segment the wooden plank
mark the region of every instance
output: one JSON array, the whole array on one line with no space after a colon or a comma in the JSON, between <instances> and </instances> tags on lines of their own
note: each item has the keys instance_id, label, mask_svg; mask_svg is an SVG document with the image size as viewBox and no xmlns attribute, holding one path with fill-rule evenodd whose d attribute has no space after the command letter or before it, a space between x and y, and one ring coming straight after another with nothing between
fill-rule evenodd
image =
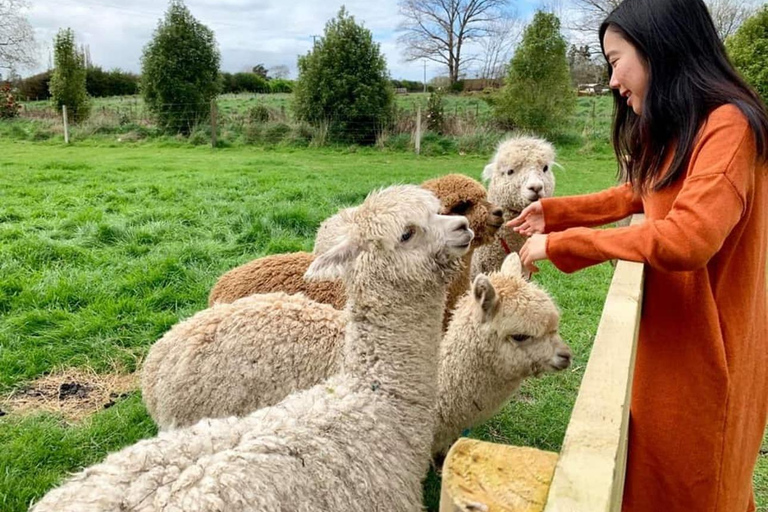
<instances>
[{"instance_id":1,"label":"wooden plank","mask_svg":"<svg viewBox=\"0 0 768 512\"><path fill-rule=\"evenodd\" d=\"M542 512L558 456L557 454L531 448L502 445L465 438L461 438L452 447L447 456L443 466L440 512Z\"/></svg>"},{"instance_id":2,"label":"wooden plank","mask_svg":"<svg viewBox=\"0 0 768 512\"><path fill-rule=\"evenodd\" d=\"M612 512L620 510L625 476L629 410L638 330L641 311L644 264L619 261L616 267L587 367L579 391L549 492L545 512ZM633 223L642 222L642 216L635 216Z\"/></svg>"}]
</instances>

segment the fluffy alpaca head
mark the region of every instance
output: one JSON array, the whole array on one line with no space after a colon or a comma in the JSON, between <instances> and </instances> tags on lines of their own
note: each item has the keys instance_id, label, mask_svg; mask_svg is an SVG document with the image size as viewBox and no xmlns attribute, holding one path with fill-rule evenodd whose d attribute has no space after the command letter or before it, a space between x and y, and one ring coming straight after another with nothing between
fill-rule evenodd
<instances>
[{"instance_id":1,"label":"fluffy alpaca head","mask_svg":"<svg viewBox=\"0 0 768 512\"><path fill-rule=\"evenodd\" d=\"M517 379L538 375L544 372L559 371L569 367L571 360L571 351L559 335L559 311L547 293L523 278L520 260L516 253L512 253L505 260L500 271L487 276L481 273L474 280L470 296L474 303L476 319L487 336L481 336L492 345L487 352L495 355L487 363L493 367L486 370L493 375L508 375Z\"/></svg>"},{"instance_id":2,"label":"fluffy alpaca head","mask_svg":"<svg viewBox=\"0 0 768 512\"><path fill-rule=\"evenodd\" d=\"M542 139L524 136L519 136L502 141L499 145L492 161L485 168L482 175L484 181L489 182L488 198L506 210L513 212L519 212L529 204L539 199L550 196L554 193L555 179L552 169L555 159L555 151L553 145Z\"/></svg>"},{"instance_id":3,"label":"fluffy alpaca head","mask_svg":"<svg viewBox=\"0 0 768 512\"><path fill-rule=\"evenodd\" d=\"M487 193L482 184L473 179L461 174L451 174L423 182L421 187L431 191L437 196L442 205L441 213L447 215L462 215L466 217L475 236L472 244L474 248L491 242L495 234L503 223L503 211L500 207L489 202L487 198Z\"/></svg>"},{"instance_id":4,"label":"fluffy alpaca head","mask_svg":"<svg viewBox=\"0 0 768 512\"><path fill-rule=\"evenodd\" d=\"M437 276L441 276L445 284L449 282L461 266L459 260L469 249L473 236L465 217L440 215L441 204L432 193L416 186L405 185L391 187L371 193L360 206L343 210L337 214L337 219L333 222L336 244L316 258L305 274L306 279L326 279L340 277L349 282L355 282L355 276L364 273L368 279L398 283L408 282L412 284L434 281Z\"/></svg>"}]
</instances>

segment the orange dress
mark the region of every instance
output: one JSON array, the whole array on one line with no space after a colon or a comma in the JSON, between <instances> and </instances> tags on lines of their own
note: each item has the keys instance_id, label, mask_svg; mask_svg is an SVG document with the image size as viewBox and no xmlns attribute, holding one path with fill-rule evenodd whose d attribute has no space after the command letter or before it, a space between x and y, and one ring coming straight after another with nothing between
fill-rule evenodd
<instances>
[{"instance_id":1,"label":"orange dress","mask_svg":"<svg viewBox=\"0 0 768 512\"><path fill-rule=\"evenodd\" d=\"M668 188L637 197L626 184L599 193L542 200L546 228L548 257L561 271L570 272L614 258L646 263L646 279L630 411L629 450L623 512L744 512L754 510L752 476L765 428L768 411L768 324L766 306L766 243L768 227L768 168L757 160L753 133L741 111L731 104L713 110L701 130L685 174ZM590 229L644 210L646 222L637 226L600 230Z\"/></svg>"}]
</instances>

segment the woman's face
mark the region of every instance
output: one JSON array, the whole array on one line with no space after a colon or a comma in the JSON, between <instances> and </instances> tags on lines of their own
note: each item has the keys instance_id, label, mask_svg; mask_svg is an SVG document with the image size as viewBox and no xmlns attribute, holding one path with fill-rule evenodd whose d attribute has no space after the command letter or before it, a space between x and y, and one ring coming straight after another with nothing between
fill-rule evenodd
<instances>
[{"instance_id":1,"label":"woman's face","mask_svg":"<svg viewBox=\"0 0 768 512\"><path fill-rule=\"evenodd\" d=\"M648 84L648 71L645 63L634 46L622 36L620 32L609 26L604 34L603 45L606 57L612 68L610 87L619 91L622 97L626 99L628 105L637 115L641 114L643 101L645 97Z\"/></svg>"}]
</instances>

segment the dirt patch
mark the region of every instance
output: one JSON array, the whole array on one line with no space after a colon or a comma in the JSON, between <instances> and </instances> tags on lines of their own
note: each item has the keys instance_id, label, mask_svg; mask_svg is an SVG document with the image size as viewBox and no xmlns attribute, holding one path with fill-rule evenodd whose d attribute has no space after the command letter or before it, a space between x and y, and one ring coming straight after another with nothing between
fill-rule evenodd
<instances>
[{"instance_id":1,"label":"dirt patch","mask_svg":"<svg viewBox=\"0 0 768 512\"><path fill-rule=\"evenodd\" d=\"M59 414L71 421L77 421L97 411L110 407L139 387L137 374L99 374L87 369L69 369L43 377L35 381L7 396L0 399L0 416L7 414L22 415L37 412L50 412Z\"/></svg>"}]
</instances>

